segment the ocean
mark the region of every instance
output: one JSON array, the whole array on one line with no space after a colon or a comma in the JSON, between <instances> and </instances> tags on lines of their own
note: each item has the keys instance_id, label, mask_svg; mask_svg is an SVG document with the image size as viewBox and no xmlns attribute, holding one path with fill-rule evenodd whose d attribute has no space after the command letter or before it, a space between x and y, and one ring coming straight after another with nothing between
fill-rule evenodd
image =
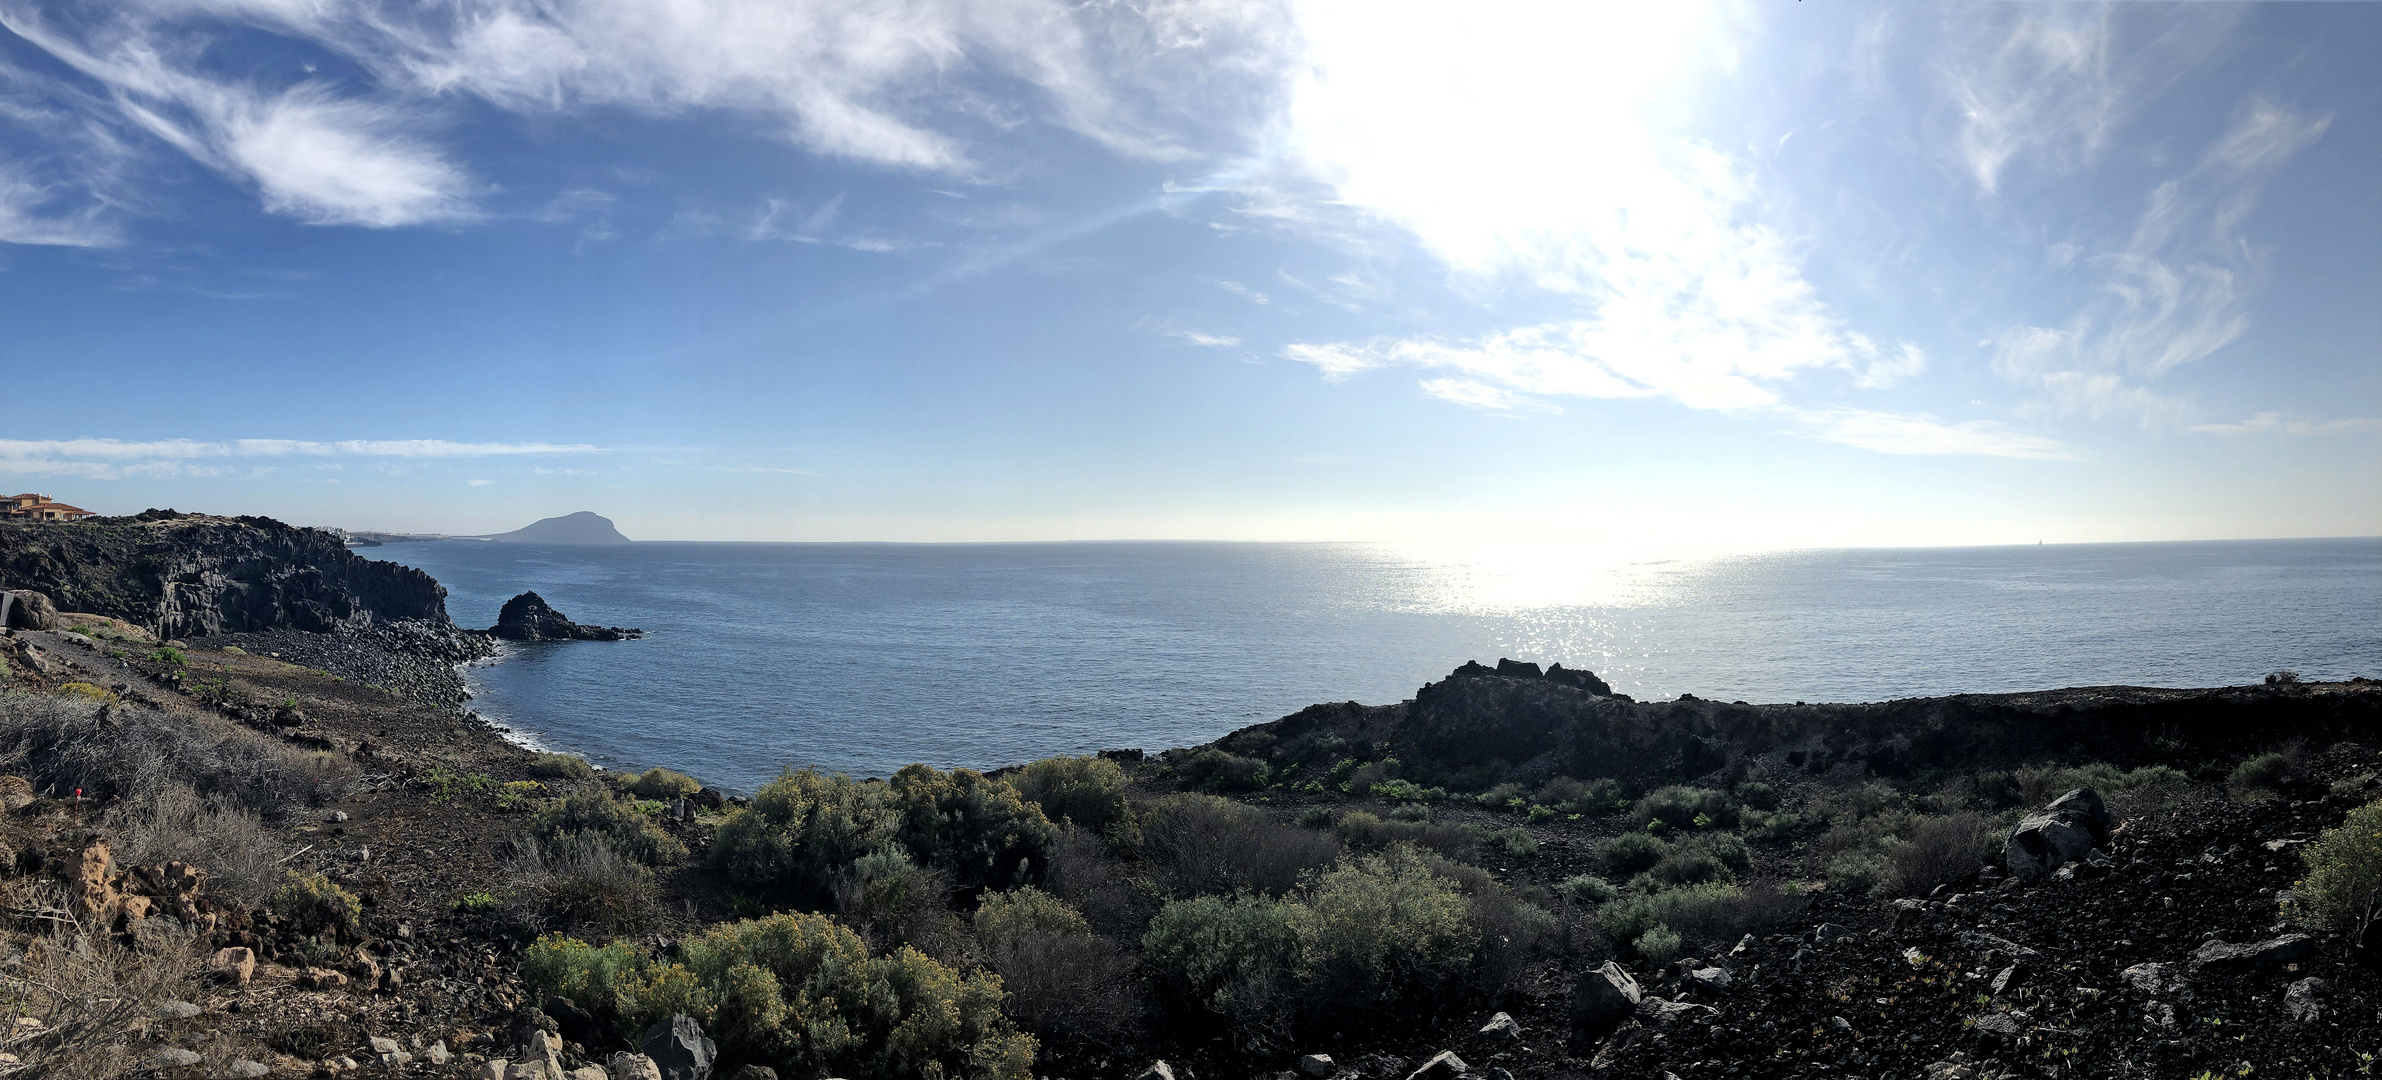
<instances>
[{"instance_id":1,"label":"ocean","mask_svg":"<svg viewBox=\"0 0 2382 1080\"><path fill-rule=\"evenodd\" d=\"M2283 669L2317 680L2382 675L2382 539L2313 540L1803 551L1688 559L1630 558L1547 544L1427 551L1373 545L1180 543L902 544L639 543L607 548L453 541L388 545L359 553L424 569L449 588L448 608L458 625L488 627L508 596L535 589L574 621L645 628L643 641L514 645L468 673L475 709L529 744L579 753L610 768L674 767L745 793L791 765L882 777L905 763L984 767L1109 748L1186 746L1323 701L1397 702L1467 660L1520 659L1588 668L1641 700L1689 694L1730 701L1842 701L2112 684L2191 687L2246 683Z\"/></svg>"}]
</instances>

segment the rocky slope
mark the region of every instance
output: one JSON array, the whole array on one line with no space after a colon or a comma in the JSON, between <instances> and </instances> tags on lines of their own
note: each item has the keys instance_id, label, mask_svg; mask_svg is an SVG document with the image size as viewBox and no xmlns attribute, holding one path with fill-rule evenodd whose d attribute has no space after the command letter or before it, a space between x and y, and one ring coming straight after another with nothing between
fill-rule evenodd
<instances>
[{"instance_id":1,"label":"rocky slope","mask_svg":"<svg viewBox=\"0 0 2382 1080\"><path fill-rule=\"evenodd\" d=\"M419 623L432 630L451 630L443 587L422 571L356 556L336 536L259 517L231 518L153 510L137 516L72 523L0 523L0 583L46 594L61 610L106 615L134 623L165 639L282 629L316 633L362 630L399 623Z\"/></svg>"}]
</instances>

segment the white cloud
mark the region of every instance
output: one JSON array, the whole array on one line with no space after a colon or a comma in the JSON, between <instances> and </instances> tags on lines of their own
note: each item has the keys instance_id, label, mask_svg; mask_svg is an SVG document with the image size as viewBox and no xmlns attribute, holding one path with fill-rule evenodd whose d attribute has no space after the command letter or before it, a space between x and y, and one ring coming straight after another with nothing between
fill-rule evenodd
<instances>
[{"instance_id":1,"label":"white cloud","mask_svg":"<svg viewBox=\"0 0 2382 1080\"><path fill-rule=\"evenodd\" d=\"M2014 431L1994 421L1943 422L1927 415L1840 408L1819 410L1783 409L1788 415L1811 426L1812 433L1820 439L1882 453L1905 455L1968 455L2043 460L2073 460L2078 456L2073 449L2055 440Z\"/></svg>"},{"instance_id":2,"label":"white cloud","mask_svg":"<svg viewBox=\"0 0 2382 1080\"><path fill-rule=\"evenodd\" d=\"M467 480L467 485L476 487L493 485L496 481L475 478Z\"/></svg>"},{"instance_id":3,"label":"white cloud","mask_svg":"<svg viewBox=\"0 0 2382 1080\"><path fill-rule=\"evenodd\" d=\"M1553 411L1553 407L1496 386L1470 379L1441 378L1421 381L1420 388L1429 396L1472 407L1495 411L1518 411L1528 408Z\"/></svg>"},{"instance_id":4,"label":"white cloud","mask_svg":"<svg viewBox=\"0 0 2382 1080\"><path fill-rule=\"evenodd\" d=\"M75 211L59 213L50 210L60 193L25 179L0 164L0 243L85 247L110 247L122 242L118 230L102 216L106 204L94 201Z\"/></svg>"},{"instance_id":5,"label":"white cloud","mask_svg":"<svg viewBox=\"0 0 2382 1080\"><path fill-rule=\"evenodd\" d=\"M1195 345L1210 347L1233 347L1241 344L1241 339L1237 337L1213 334L1190 330L1173 330L1170 335Z\"/></svg>"},{"instance_id":6,"label":"white cloud","mask_svg":"<svg viewBox=\"0 0 2382 1080\"><path fill-rule=\"evenodd\" d=\"M513 443L469 443L440 440L346 440L329 442L273 439L125 441L100 437L62 440L0 439L0 474L79 476L102 479L142 476L200 476L221 474L221 467L189 464L195 461L230 458L317 457L361 457L395 459L483 458L528 455L577 455L606 453L606 449L590 444Z\"/></svg>"},{"instance_id":7,"label":"white cloud","mask_svg":"<svg viewBox=\"0 0 2382 1080\"><path fill-rule=\"evenodd\" d=\"M2207 358L2240 338L2249 326L2248 291L2262 264L2240 229L2264 184L2290 156L2318 139L2330 119L2303 117L2257 98L2245 102L2228 128L2184 175L2153 188L2123 247L2081 260L2100 274L2100 293L2062 326L2021 325L1994 338L1996 372L2031 389L2030 409L2061 415L2128 416L2152 427L2173 427L2189 416L2188 404L2150 385L2181 366Z\"/></svg>"},{"instance_id":8,"label":"white cloud","mask_svg":"<svg viewBox=\"0 0 2382 1080\"><path fill-rule=\"evenodd\" d=\"M1804 276L1798 243L1759 219L1759 184L1747 164L1687 134L1698 95L1731 70L1746 10L1722 3L1632 6L1497 6L1393 12L1362 4L1316 4L1302 9L1311 69L1295 85L1286 147L1345 204L1409 232L1451 268L1456 288L1487 300L1515 293L1555 298L1580 314L1468 338L1432 336L1292 344L1281 353L1338 379L1389 366L1445 369L1460 377L1425 382L1426 393L1462 404L1508 411L1526 397L1667 398L1696 409L1754 412L1788 407L1784 388L1803 375L1839 371L1855 389L1884 389L1924 372L1928 357L1911 342L1882 343L1851 329ZM1940 445L1983 445L1983 439L1946 439Z\"/></svg>"},{"instance_id":9,"label":"white cloud","mask_svg":"<svg viewBox=\"0 0 2382 1080\"><path fill-rule=\"evenodd\" d=\"M1219 287L1249 300L1254 303L1261 305L1266 305L1270 303L1270 298L1265 294L1250 288L1241 282L1228 280L1221 280L1217 282Z\"/></svg>"},{"instance_id":10,"label":"white cloud","mask_svg":"<svg viewBox=\"0 0 2382 1080\"><path fill-rule=\"evenodd\" d=\"M202 163L254 184L266 209L315 224L389 227L473 218L472 185L464 171L410 131L416 118L400 104L334 95L327 86L309 81L276 90L202 74L189 47L161 41L150 27L128 19L76 38L26 11L0 7L0 25L106 87L119 119L147 132Z\"/></svg>"},{"instance_id":11,"label":"white cloud","mask_svg":"<svg viewBox=\"0 0 2382 1080\"><path fill-rule=\"evenodd\" d=\"M2257 413L2243 422L2195 425L2187 429L2194 432L2224 435L2249 435L2270 434L2299 437L2314 437L2360 433L2382 433L2382 418L2347 418L2321 421L2305 417L2270 411Z\"/></svg>"}]
</instances>

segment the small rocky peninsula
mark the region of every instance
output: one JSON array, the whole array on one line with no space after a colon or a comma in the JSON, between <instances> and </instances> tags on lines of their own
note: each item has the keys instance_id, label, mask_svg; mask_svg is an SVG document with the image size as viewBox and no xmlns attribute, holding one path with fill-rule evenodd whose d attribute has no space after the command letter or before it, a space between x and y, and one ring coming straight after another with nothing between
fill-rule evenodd
<instances>
[{"instance_id":1,"label":"small rocky peninsula","mask_svg":"<svg viewBox=\"0 0 2382 1080\"><path fill-rule=\"evenodd\" d=\"M2096 687L1836 705L1630 700L1590 673L1511 660L1461 665L1400 703L1323 703L1196 747L1046 759L988 773L914 766L882 781L792 771L749 798L704 786L700 761L617 772L512 745L462 711L434 678L498 636L453 627L435 581L274 521L158 513L70 525L0 525L0 910L0 988L18 1019L0 1033L0 1077L432 1076L532 1080L1510 1078L1893 1078L2361 1076L2381 1043L2382 683L2298 680L2208 689ZM532 641L635 633L573 623L527 593L499 621Z\"/></svg>"}]
</instances>

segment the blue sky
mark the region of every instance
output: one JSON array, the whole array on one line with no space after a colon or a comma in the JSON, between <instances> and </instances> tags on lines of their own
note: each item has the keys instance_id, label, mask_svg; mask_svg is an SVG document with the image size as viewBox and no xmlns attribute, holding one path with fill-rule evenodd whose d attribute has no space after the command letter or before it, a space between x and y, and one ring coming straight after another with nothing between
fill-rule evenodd
<instances>
[{"instance_id":1,"label":"blue sky","mask_svg":"<svg viewBox=\"0 0 2382 1080\"><path fill-rule=\"evenodd\" d=\"M1468 4L788 0L341 3L334 0L157 0L47 6L0 0L0 359L12 400L0 433L0 483L112 513L166 505L360 527L475 533L591 508L640 538L965 540L1099 538L1537 540L1756 547L2378 534L2382 519L2382 5Z\"/></svg>"}]
</instances>

